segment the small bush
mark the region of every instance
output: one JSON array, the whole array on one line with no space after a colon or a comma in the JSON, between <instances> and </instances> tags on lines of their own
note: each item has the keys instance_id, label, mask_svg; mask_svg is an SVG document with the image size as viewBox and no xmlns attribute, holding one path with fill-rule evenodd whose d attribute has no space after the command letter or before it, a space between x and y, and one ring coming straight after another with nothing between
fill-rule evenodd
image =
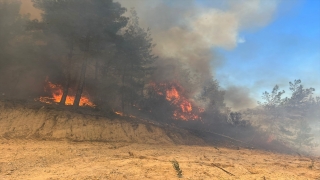
<instances>
[{"instance_id":1,"label":"small bush","mask_svg":"<svg viewBox=\"0 0 320 180\"><path fill-rule=\"evenodd\" d=\"M182 178L182 171L179 166L179 164L175 159L171 161L172 164L174 169L176 170L177 174L178 177L181 178Z\"/></svg>"}]
</instances>

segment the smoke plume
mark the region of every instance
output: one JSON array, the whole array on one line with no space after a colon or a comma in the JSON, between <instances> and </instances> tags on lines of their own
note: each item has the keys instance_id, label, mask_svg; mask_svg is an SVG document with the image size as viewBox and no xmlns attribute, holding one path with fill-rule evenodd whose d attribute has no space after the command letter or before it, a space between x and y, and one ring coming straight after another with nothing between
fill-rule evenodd
<instances>
[{"instance_id":1,"label":"smoke plume","mask_svg":"<svg viewBox=\"0 0 320 180\"><path fill-rule=\"evenodd\" d=\"M226 91L225 98L225 103L235 111L242 110L245 108L252 108L256 106L256 102L250 96L250 90L247 88L234 86L230 86Z\"/></svg>"},{"instance_id":2,"label":"smoke plume","mask_svg":"<svg viewBox=\"0 0 320 180\"><path fill-rule=\"evenodd\" d=\"M193 0L179 0L175 1L161 0L115 0L128 9L135 8L140 19L140 24L146 28L150 28L153 42L157 44L153 52L161 58L157 63L158 70L155 74L155 78L165 80L178 80L183 82L182 78L189 78L192 85L193 86L189 88L195 95L205 83L214 77L215 68L223 64L223 58L215 52L215 48L221 48L230 50L236 47L238 43L245 43L244 39L239 36L239 32L243 30L262 27L271 22L280 0L270 0L266 1L260 0L229 0L225 1L211 0L205 0L201 1ZM26 0L22 2L21 13L30 13L32 18L40 18L40 11L32 7L32 0ZM226 99L233 101L229 98L235 96L228 89ZM246 96L246 105L252 104L250 97ZM239 101L235 100L232 104L236 107ZM184 73L180 72L188 72L189 76L186 77ZM242 93L243 95L250 95L247 93Z\"/></svg>"},{"instance_id":3,"label":"smoke plume","mask_svg":"<svg viewBox=\"0 0 320 180\"><path fill-rule=\"evenodd\" d=\"M272 19L275 13L279 1L275 0L266 1L258 0L239 0L217 1L207 0L203 1L189 0L168 1L166 0L116 0L127 8L135 8L140 18L140 23L145 27L150 27L154 41L157 45L153 51L161 58L158 67L164 67L157 70L167 79L176 79L177 69L183 69L191 74L193 81L193 91L199 90L207 80L214 78L215 68L223 63L223 59L214 50L215 48L232 49L236 47L238 43L244 43L244 39L238 36L241 30L263 27L268 24ZM251 106L252 102L248 93L241 93L243 95L247 96L243 100L235 99L234 106L238 108L239 102L245 104ZM230 97L234 97L238 95L239 91L234 94L229 90L227 94L227 100L233 101ZM170 69L176 71L170 73Z\"/></svg>"}]
</instances>

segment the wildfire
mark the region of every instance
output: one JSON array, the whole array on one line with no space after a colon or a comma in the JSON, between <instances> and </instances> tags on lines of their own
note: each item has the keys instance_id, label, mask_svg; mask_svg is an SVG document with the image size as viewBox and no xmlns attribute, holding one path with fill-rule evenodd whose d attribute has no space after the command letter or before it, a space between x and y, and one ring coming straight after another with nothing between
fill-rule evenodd
<instances>
[{"instance_id":1,"label":"wildfire","mask_svg":"<svg viewBox=\"0 0 320 180\"><path fill-rule=\"evenodd\" d=\"M176 100L174 99L179 99L180 97L179 93L178 92L175 88L173 88L171 89L166 91L166 99L169 101Z\"/></svg>"},{"instance_id":2,"label":"wildfire","mask_svg":"<svg viewBox=\"0 0 320 180\"><path fill-rule=\"evenodd\" d=\"M123 116L123 112L118 111L114 111L114 113L120 116Z\"/></svg>"},{"instance_id":3,"label":"wildfire","mask_svg":"<svg viewBox=\"0 0 320 180\"><path fill-rule=\"evenodd\" d=\"M51 97L41 97L38 99L37 99L38 101L50 104L55 103L59 103L62 97L63 93L63 88L61 85L50 82L47 76L45 83L46 81L46 84L43 91L51 93ZM89 98L87 97L86 93L84 93L81 98L80 101L79 106L86 106L95 107L95 104L91 102ZM75 96L71 95L68 95L66 99L65 105L73 105L73 101L74 103Z\"/></svg>"},{"instance_id":4,"label":"wildfire","mask_svg":"<svg viewBox=\"0 0 320 180\"><path fill-rule=\"evenodd\" d=\"M157 84L155 83L151 83L151 85L158 95L163 96L165 96L166 100L170 102L173 107L174 105L175 109L173 113L173 117L174 119L189 120L198 120L202 118L197 114L203 112L202 109L198 108L193 108L193 106L191 102L185 97L184 96L184 90L182 86L181 86L177 83L161 83Z\"/></svg>"}]
</instances>

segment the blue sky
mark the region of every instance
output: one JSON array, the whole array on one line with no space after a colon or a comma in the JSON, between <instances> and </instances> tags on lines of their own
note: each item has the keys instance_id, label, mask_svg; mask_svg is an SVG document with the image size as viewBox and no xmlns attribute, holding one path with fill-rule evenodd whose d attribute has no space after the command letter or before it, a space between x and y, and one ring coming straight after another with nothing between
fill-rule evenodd
<instances>
[{"instance_id":1,"label":"blue sky","mask_svg":"<svg viewBox=\"0 0 320 180\"><path fill-rule=\"evenodd\" d=\"M246 87L250 89L250 95L252 98L259 99L264 91L271 91L273 87L277 84L288 93L289 91L288 86L289 82L300 78L305 87L314 87L317 95L320 95L320 0L305 0L301 1L285 0L278 7L277 12L272 22L266 26L258 29L252 29L241 31L239 37L245 39L245 43L240 43L237 47L231 50L219 49L214 49L224 57L224 62L221 67L215 68L215 77L223 88L234 85L242 87ZM290 1L294 2L291 7Z\"/></svg>"}]
</instances>

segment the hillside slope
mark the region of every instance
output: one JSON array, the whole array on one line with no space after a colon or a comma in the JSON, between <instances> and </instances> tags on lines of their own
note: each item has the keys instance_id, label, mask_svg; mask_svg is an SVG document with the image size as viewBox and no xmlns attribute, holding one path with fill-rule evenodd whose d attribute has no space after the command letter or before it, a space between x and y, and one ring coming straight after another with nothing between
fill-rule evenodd
<instances>
[{"instance_id":1,"label":"hillside slope","mask_svg":"<svg viewBox=\"0 0 320 180\"><path fill-rule=\"evenodd\" d=\"M49 106L41 104L38 104L31 106L25 103L8 101L0 101L0 137L8 139L17 138L31 139L29 138L52 140L66 139L74 141L95 141L118 142L132 142L137 143L160 144L204 144L203 140L189 133L188 131L176 128L157 125L155 123L139 120L135 118L125 118L115 115L111 118L109 118L91 113L78 113L64 109L59 109L58 106ZM82 112L86 112L85 108Z\"/></svg>"}]
</instances>

